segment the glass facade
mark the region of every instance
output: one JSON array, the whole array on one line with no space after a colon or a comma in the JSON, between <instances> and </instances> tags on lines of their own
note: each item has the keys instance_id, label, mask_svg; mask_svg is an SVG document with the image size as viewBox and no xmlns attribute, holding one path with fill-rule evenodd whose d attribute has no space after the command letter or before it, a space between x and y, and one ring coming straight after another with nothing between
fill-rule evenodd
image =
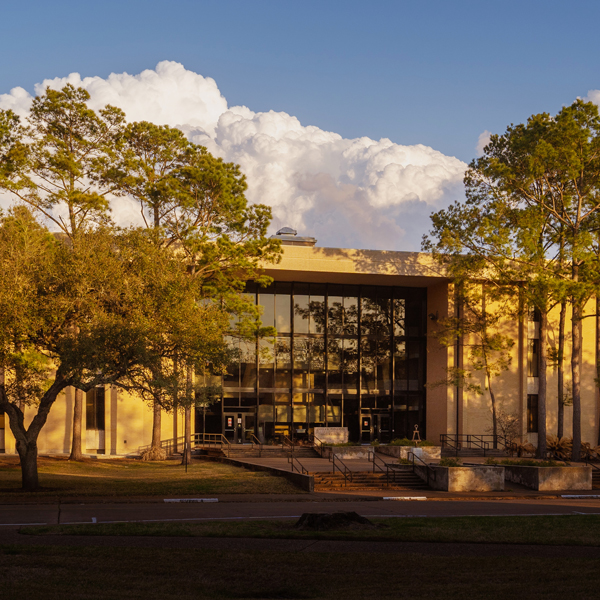
<instances>
[{"instance_id":1,"label":"glass facade","mask_svg":"<svg viewBox=\"0 0 600 600\"><path fill-rule=\"evenodd\" d=\"M315 426L348 426L350 441L384 441L405 436L411 438L415 425L419 426L421 437L425 437L426 289L419 288L276 282L266 289L249 282L246 292L263 308L262 325L276 327L277 337L252 342L229 340L237 350L239 361L231 366L223 378L223 401L212 406L207 424L214 433L222 432L235 442L252 441L253 435L263 442L286 435L292 438L302 438L313 432Z\"/></svg>"}]
</instances>

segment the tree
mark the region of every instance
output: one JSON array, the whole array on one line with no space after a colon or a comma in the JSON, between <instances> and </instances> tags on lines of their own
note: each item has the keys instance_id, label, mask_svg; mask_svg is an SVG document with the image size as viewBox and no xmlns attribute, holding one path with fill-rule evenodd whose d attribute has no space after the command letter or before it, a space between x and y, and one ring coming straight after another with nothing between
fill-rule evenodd
<instances>
[{"instance_id":1,"label":"tree","mask_svg":"<svg viewBox=\"0 0 600 600\"><path fill-rule=\"evenodd\" d=\"M279 260L280 243L265 236L271 217L270 208L262 205L248 205L245 195L247 184L238 166L213 156L203 147L188 143L180 131L166 127L157 127L147 123L132 123L126 130L120 161L115 168L106 170L105 181L115 186L119 192L137 199L157 244L173 248L185 267L197 290L196 301L215 302L226 312L244 315L236 324L241 335L265 335L258 322L252 333L247 328L257 315L255 306L247 302L241 293L248 278L266 285L270 280L261 274L261 264ZM185 439L189 440L191 429L191 408L193 404L194 376L197 362L191 357L180 356L172 365L185 371L185 384L180 385L177 394L185 415ZM160 444L160 429L154 420L153 446ZM163 398L156 401L155 407L173 406Z\"/></svg>"},{"instance_id":2,"label":"tree","mask_svg":"<svg viewBox=\"0 0 600 600\"><path fill-rule=\"evenodd\" d=\"M598 278L598 258L591 246L600 208L600 119L597 106L578 100L570 106L564 108L554 117L544 113L532 116L525 125L510 126L504 136L493 136L484 156L477 166L484 177L490 181L495 192L509 198L512 202L537 213L550 224L545 243L557 249L560 268L565 267L565 272L556 271L565 280L564 293L568 297L572 307L571 330L572 343L571 368L573 391L573 460L578 460L581 446L581 347L583 308L586 302L597 289Z\"/></svg>"},{"instance_id":3,"label":"tree","mask_svg":"<svg viewBox=\"0 0 600 600\"><path fill-rule=\"evenodd\" d=\"M559 346L554 359L559 369L559 430L562 426L564 386L562 372L567 298L572 306L571 333L572 342L571 367L573 386L573 458L578 459L581 442L580 364L582 308L593 293L597 293L599 280L598 255L591 244L598 223L600 172L600 120L596 105L578 100L572 106L563 108L555 117L545 114L534 115L524 124L509 127L505 134L492 136L483 156L471 163L465 178L467 202L444 213L438 213L434 231L438 238L438 251L451 250L452 260L463 261L457 257L462 248L481 259L480 266L500 282L522 282L521 288L526 304L540 310L540 332L539 453L545 453L546 370L547 354L547 313L558 302L561 306L561 320L559 328Z\"/></svg>"},{"instance_id":4,"label":"tree","mask_svg":"<svg viewBox=\"0 0 600 600\"><path fill-rule=\"evenodd\" d=\"M113 190L118 196L128 196L139 203L141 215L154 243L159 246L170 246L174 240L165 230L166 221L178 207L179 197L177 173L185 165L188 142L180 130L166 126L160 126L144 121L128 124L123 131L116 156L104 156L102 174L102 183ZM151 450L154 456L161 456L161 417L163 404L157 399L164 396L160 393L152 399L153 419Z\"/></svg>"},{"instance_id":5,"label":"tree","mask_svg":"<svg viewBox=\"0 0 600 600\"><path fill-rule=\"evenodd\" d=\"M39 213L69 238L72 248L76 251L80 236L91 227L109 224L109 203L107 198L110 188L99 184L103 166L114 157L116 139L124 121L123 111L108 105L97 113L86 105L90 97L87 91L68 84L60 90L46 89L45 93L34 99L25 127L11 112L0 112L0 131L4 131L2 147L0 151L0 186ZM76 389L75 396L71 459L81 459L81 420L83 408L82 390Z\"/></svg>"},{"instance_id":6,"label":"tree","mask_svg":"<svg viewBox=\"0 0 600 600\"><path fill-rule=\"evenodd\" d=\"M447 368L447 379L441 383L451 386L459 386L482 396L487 389L489 394L492 419L492 433L494 437L493 443L496 448L498 432L498 400L494 388L496 378L510 367L511 351L515 343L510 335L503 334L500 329L502 319L506 314L501 307L496 306L492 312L488 310L487 305L492 297L496 301L506 300L500 295L491 293L479 282L461 283L459 296L460 314L440 321L440 326L435 335L443 346L449 347L455 345L457 337L463 339L463 346L468 348L468 356L470 368L460 367ZM484 376L484 386L477 382L473 376L478 372Z\"/></svg>"}]
</instances>

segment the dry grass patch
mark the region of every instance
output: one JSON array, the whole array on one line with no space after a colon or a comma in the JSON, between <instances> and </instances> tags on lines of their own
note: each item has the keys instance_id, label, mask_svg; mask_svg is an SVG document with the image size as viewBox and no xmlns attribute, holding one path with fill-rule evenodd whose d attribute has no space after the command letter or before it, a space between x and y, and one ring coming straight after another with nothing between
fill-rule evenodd
<instances>
[{"instance_id":1,"label":"dry grass patch","mask_svg":"<svg viewBox=\"0 0 600 600\"><path fill-rule=\"evenodd\" d=\"M80 462L73 462L63 458L39 458L40 483L43 489L37 492L24 494L21 490L21 472L17 457L6 456L0 458L0 497L12 497L21 496L34 497L57 496L149 496L211 494L293 494L303 492L287 480L264 472L252 472L242 468L215 462L193 460L186 473L178 460L148 462L132 459L85 459Z\"/></svg>"}]
</instances>

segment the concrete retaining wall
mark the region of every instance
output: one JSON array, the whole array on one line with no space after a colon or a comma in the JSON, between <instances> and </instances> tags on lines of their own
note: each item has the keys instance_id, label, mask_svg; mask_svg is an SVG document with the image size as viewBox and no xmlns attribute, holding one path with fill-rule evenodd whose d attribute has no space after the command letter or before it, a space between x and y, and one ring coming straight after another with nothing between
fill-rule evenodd
<instances>
[{"instance_id":1,"label":"concrete retaining wall","mask_svg":"<svg viewBox=\"0 0 600 600\"><path fill-rule=\"evenodd\" d=\"M239 467L252 471L262 471L269 472L274 475L284 477L297 486L305 491L310 492L314 492L314 476L293 472L262 465L252 464L224 457L203 457L203 460L212 460Z\"/></svg>"},{"instance_id":2,"label":"concrete retaining wall","mask_svg":"<svg viewBox=\"0 0 600 600\"><path fill-rule=\"evenodd\" d=\"M503 467L488 466L476 467L448 467L430 466L435 476L429 478L429 486L433 489L452 492L489 491L504 491L504 471ZM425 466L415 465L415 471L425 482L427 479L427 471Z\"/></svg>"},{"instance_id":3,"label":"concrete retaining wall","mask_svg":"<svg viewBox=\"0 0 600 600\"><path fill-rule=\"evenodd\" d=\"M348 427L316 427L314 430L314 436L320 441L326 444L348 443Z\"/></svg>"},{"instance_id":4,"label":"concrete retaining wall","mask_svg":"<svg viewBox=\"0 0 600 600\"><path fill-rule=\"evenodd\" d=\"M345 446L337 447L328 445L327 450L332 453L338 458L345 460L359 459L368 460L372 460L372 456L374 452L374 448L370 446ZM326 458L329 455L325 455Z\"/></svg>"},{"instance_id":5,"label":"concrete retaining wall","mask_svg":"<svg viewBox=\"0 0 600 600\"><path fill-rule=\"evenodd\" d=\"M524 466L507 466L505 467L505 476L506 480L523 485L529 488L539 491L592 490L592 467L546 467Z\"/></svg>"},{"instance_id":6,"label":"concrete retaining wall","mask_svg":"<svg viewBox=\"0 0 600 600\"><path fill-rule=\"evenodd\" d=\"M418 457L424 460L431 459L441 459L441 446L409 447L411 446L377 446L374 450L378 453L399 458L405 459L409 458L408 454L412 452Z\"/></svg>"}]
</instances>

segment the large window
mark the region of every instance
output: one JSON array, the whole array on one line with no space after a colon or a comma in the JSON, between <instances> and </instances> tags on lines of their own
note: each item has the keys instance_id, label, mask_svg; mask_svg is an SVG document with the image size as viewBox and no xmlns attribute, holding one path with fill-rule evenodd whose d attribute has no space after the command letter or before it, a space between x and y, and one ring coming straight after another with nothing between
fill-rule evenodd
<instances>
[{"instance_id":1,"label":"large window","mask_svg":"<svg viewBox=\"0 0 600 600\"><path fill-rule=\"evenodd\" d=\"M538 433L538 394L529 394L527 397L527 433Z\"/></svg>"},{"instance_id":2,"label":"large window","mask_svg":"<svg viewBox=\"0 0 600 600\"><path fill-rule=\"evenodd\" d=\"M276 328L276 337L252 342L230 339L235 359L224 377L224 405L255 410L265 432L293 434L310 431L316 425L344 425L357 430L361 412L402 413L391 421L400 429L394 432L395 437L409 434L418 423L423 436L425 420L426 290L418 288L277 282L263 289L250 282L246 291L262 308L261 324Z\"/></svg>"},{"instance_id":3,"label":"large window","mask_svg":"<svg viewBox=\"0 0 600 600\"><path fill-rule=\"evenodd\" d=\"M105 392L104 387L98 387L91 390L86 393L86 430L105 430Z\"/></svg>"}]
</instances>

